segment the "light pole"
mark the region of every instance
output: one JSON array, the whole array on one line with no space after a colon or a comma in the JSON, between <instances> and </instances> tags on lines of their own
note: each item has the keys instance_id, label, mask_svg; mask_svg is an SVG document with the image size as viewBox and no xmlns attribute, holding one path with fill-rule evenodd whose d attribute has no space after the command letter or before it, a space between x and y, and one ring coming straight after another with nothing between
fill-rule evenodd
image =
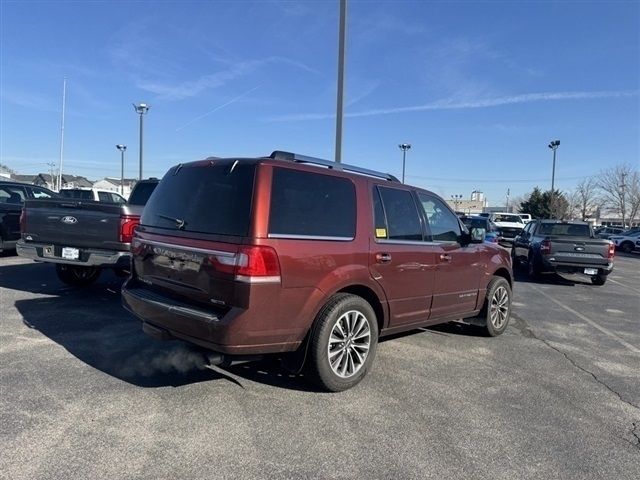
<instances>
[{"instance_id":1,"label":"light pole","mask_svg":"<svg viewBox=\"0 0 640 480\"><path fill-rule=\"evenodd\" d=\"M124 155L127 148L127 146L122 144L117 144L116 147L121 153L121 177L120 192L123 197L124 195Z\"/></svg>"},{"instance_id":2,"label":"light pole","mask_svg":"<svg viewBox=\"0 0 640 480\"><path fill-rule=\"evenodd\" d=\"M336 121L336 127L335 162L340 164L341 160L342 134L343 112L344 69L345 57L346 16L347 12L346 0L340 0L339 40L338 63L337 96Z\"/></svg>"},{"instance_id":3,"label":"light pole","mask_svg":"<svg viewBox=\"0 0 640 480\"><path fill-rule=\"evenodd\" d=\"M551 185L550 208L550 214L552 218L555 213L554 209L555 197L555 190L554 192L555 185L554 180L555 182L555 175L556 155L556 151L560 144L560 140L555 140L550 142L548 146L553 152L553 156L552 179Z\"/></svg>"},{"instance_id":4,"label":"light pole","mask_svg":"<svg viewBox=\"0 0 640 480\"><path fill-rule=\"evenodd\" d=\"M133 104L135 111L139 114L140 118L139 129L139 180L143 179L143 117L149 110L150 106L144 103L137 104L139 105Z\"/></svg>"},{"instance_id":5,"label":"light pole","mask_svg":"<svg viewBox=\"0 0 640 480\"><path fill-rule=\"evenodd\" d=\"M402 182L404 185L405 181L405 168L406 154L407 150L411 149L411 144L405 143L403 143L398 145L399 147L403 152Z\"/></svg>"}]
</instances>

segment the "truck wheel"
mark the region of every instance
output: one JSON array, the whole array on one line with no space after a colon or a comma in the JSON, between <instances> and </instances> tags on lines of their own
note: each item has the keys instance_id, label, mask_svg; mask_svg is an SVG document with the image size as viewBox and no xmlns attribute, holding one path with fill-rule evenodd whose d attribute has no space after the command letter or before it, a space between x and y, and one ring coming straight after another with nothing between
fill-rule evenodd
<instances>
[{"instance_id":1,"label":"truck wheel","mask_svg":"<svg viewBox=\"0 0 640 480\"><path fill-rule=\"evenodd\" d=\"M96 267L77 266L61 264L56 264L56 272L59 279L64 283L71 286L87 286L95 282L101 274L101 270Z\"/></svg>"},{"instance_id":2,"label":"truck wheel","mask_svg":"<svg viewBox=\"0 0 640 480\"><path fill-rule=\"evenodd\" d=\"M624 242L620 245L620 249L625 253L630 253L634 250L634 246L632 242Z\"/></svg>"},{"instance_id":3,"label":"truck wheel","mask_svg":"<svg viewBox=\"0 0 640 480\"><path fill-rule=\"evenodd\" d=\"M511 251L512 267L514 268L518 268L520 265L520 261L516 254L515 248L513 245Z\"/></svg>"},{"instance_id":4,"label":"truck wheel","mask_svg":"<svg viewBox=\"0 0 640 480\"><path fill-rule=\"evenodd\" d=\"M592 282L594 285L601 286L605 284L607 279L607 276L603 275L596 275L592 277Z\"/></svg>"},{"instance_id":5,"label":"truck wheel","mask_svg":"<svg viewBox=\"0 0 640 480\"><path fill-rule=\"evenodd\" d=\"M361 297L352 294L340 293L330 298L316 317L310 340L307 372L312 381L325 390L335 392L346 390L360 382L368 372L375 357L378 337L377 319L371 305Z\"/></svg>"},{"instance_id":6,"label":"truck wheel","mask_svg":"<svg viewBox=\"0 0 640 480\"><path fill-rule=\"evenodd\" d=\"M506 329L510 320L512 297L512 292L508 281L502 277L494 277L489 283L481 316L486 320L486 324L484 328L485 333L489 336L495 337L503 333Z\"/></svg>"}]
</instances>

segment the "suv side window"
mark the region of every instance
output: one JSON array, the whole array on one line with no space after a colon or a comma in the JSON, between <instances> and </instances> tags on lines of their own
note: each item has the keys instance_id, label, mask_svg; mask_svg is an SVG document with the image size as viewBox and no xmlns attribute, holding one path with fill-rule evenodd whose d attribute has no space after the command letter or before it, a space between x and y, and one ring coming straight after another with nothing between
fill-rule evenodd
<instances>
[{"instance_id":1,"label":"suv side window","mask_svg":"<svg viewBox=\"0 0 640 480\"><path fill-rule=\"evenodd\" d=\"M461 232L460 225L457 217L445 206L443 202L436 197L419 192L418 195L430 228L433 241L453 242L457 242Z\"/></svg>"},{"instance_id":2,"label":"suv side window","mask_svg":"<svg viewBox=\"0 0 640 480\"><path fill-rule=\"evenodd\" d=\"M111 201L114 203L120 204L125 203L125 202L124 198L119 195L114 193L110 193L109 196L111 197Z\"/></svg>"},{"instance_id":3,"label":"suv side window","mask_svg":"<svg viewBox=\"0 0 640 480\"><path fill-rule=\"evenodd\" d=\"M24 189L20 187L10 186L0 186L0 203L14 204L18 205L23 203L26 195Z\"/></svg>"},{"instance_id":4,"label":"suv side window","mask_svg":"<svg viewBox=\"0 0 640 480\"><path fill-rule=\"evenodd\" d=\"M375 234L376 238L385 238L390 240L423 241L423 232L418 211L413 196L410 191L393 188L378 186L374 194ZM380 196L378 200L378 191Z\"/></svg>"},{"instance_id":5,"label":"suv side window","mask_svg":"<svg viewBox=\"0 0 640 480\"><path fill-rule=\"evenodd\" d=\"M104 202L113 203L113 202L112 198L110 194L106 192L96 192L98 193L98 197L100 202Z\"/></svg>"},{"instance_id":6,"label":"suv side window","mask_svg":"<svg viewBox=\"0 0 640 480\"><path fill-rule=\"evenodd\" d=\"M282 237L317 237L340 240L351 240L355 237L356 225L356 197L354 183L347 179L328 175L283 168L273 167L273 173L269 222L269 236L273 238Z\"/></svg>"}]
</instances>

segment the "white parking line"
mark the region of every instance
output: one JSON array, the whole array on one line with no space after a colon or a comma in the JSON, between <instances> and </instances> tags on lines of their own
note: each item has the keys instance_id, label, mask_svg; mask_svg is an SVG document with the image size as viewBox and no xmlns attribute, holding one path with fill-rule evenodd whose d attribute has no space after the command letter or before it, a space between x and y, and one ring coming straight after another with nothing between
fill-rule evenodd
<instances>
[{"instance_id":1,"label":"white parking line","mask_svg":"<svg viewBox=\"0 0 640 480\"><path fill-rule=\"evenodd\" d=\"M631 351L637 354L640 354L640 349L627 342L614 333L603 327L598 324L584 315L578 312L541 290L540 288L530 285L533 289L559 306L563 308L600 331L614 339Z\"/></svg>"},{"instance_id":2,"label":"white parking line","mask_svg":"<svg viewBox=\"0 0 640 480\"><path fill-rule=\"evenodd\" d=\"M614 283L624 287L628 289L632 290L637 293L640 293L640 290L634 288L622 283L611 278L608 279L608 280Z\"/></svg>"}]
</instances>

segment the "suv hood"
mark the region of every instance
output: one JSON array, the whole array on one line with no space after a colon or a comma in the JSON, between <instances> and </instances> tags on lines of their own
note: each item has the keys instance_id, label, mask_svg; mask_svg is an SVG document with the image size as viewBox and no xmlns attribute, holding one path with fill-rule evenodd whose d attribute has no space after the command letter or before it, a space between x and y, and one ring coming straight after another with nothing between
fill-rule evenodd
<instances>
[{"instance_id":1,"label":"suv hood","mask_svg":"<svg viewBox=\"0 0 640 480\"><path fill-rule=\"evenodd\" d=\"M494 221L494 222L497 226L502 227L514 228L523 229L525 225L523 223L513 222L502 222Z\"/></svg>"}]
</instances>

